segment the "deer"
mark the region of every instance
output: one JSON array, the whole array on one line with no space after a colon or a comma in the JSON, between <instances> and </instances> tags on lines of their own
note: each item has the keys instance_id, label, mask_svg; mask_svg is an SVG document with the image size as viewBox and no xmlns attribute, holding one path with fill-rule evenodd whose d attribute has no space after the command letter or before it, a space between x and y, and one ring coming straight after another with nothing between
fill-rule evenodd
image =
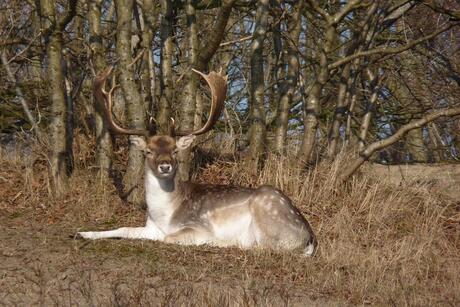
<instances>
[{"instance_id":1,"label":"deer","mask_svg":"<svg viewBox=\"0 0 460 307\"><path fill-rule=\"evenodd\" d=\"M211 95L210 115L202 128L189 132L176 131L173 118L167 135L158 135L151 133L152 129L140 130L124 128L117 124L112 115L112 94L116 87L113 81L111 90L106 91L106 82L114 67L110 67L95 78L93 85L93 93L96 105L102 112L111 134L129 135L130 143L145 154L145 187L147 210L145 227L126 227L105 231L86 231L77 233L78 238L91 239L118 238L155 240L169 243L187 245L200 245L205 244L221 247L237 246L243 249L264 248L279 250L297 251L306 256L314 255L317 245L317 240L308 222L285 194L272 186L264 185L257 188L250 188L226 185L199 184L188 181L180 181L176 173L178 166L177 153L190 147L196 137L211 130L219 118L225 105L227 86L227 77L220 72L212 71L208 74L193 70L202 77L209 87Z\"/></svg>"}]
</instances>

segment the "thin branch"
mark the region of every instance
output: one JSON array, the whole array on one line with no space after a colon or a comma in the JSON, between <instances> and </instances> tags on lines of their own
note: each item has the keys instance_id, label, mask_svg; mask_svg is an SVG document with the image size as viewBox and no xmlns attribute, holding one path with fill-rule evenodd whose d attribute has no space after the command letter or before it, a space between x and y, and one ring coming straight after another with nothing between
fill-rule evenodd
<instances>
[{"instance_id":1,"label":"thin branch","mask_svg":"<svg viewBox=\"0 0 460 307\"><path fill-rule=\"evenodd\" d=\"M450 23L428 35L422 37L418 39L412 41L403 46L399 47L392 47L394 48L383 46L374 48L374 49L358 52L349 56L343 58L333 63L329 64L329 69L335 69L354 60L358 58L378 54L382 54L386 55L393 54L397 54L406 51L419 44L431 39L444 32L456 26L460 25L459 23Z\"/></svg>"},{"instance_id":2,"label":"thin branch","mask_svg":"<svg viewBox=\"0 0 460 307\"><path fill-rule=\"evenodd\" d=\"M405 0L393 6L388 9L388 14L384 19L383 21L388 24L391 24L393 20L394 21L398 19L408 11L413 8L416 4L416 1L410 0Z\"/></svg>"},{"instance_id":3,"label":"thin branch","mask_svg":"<svg viewBox=\"0 0 460 307\"><path fill-rule=\"evenodd\" d=\"M427 0L423 1L420 1L425 5L429 7L433 10L439 13L445 14L449 16L452 20L460 21L460 10L453 10L447 9L443 7L438 5L435 0Z\"/></svg>"},{"instance_id":4,"label":"thin branch","mask_svg":"<svg viewBox=\"0 0 460 307\"><path fill-rule=\"evenodd\" d=\"M31 129L35 131L35 133L39 140L41 140L42 136L41 132L33 115L30 110L26 101L23 93L21 89L18 85L17 81L14 75L11 70L8 59L7 59L5 51L1 51L1 61L7 73L8 80L13 84L14 84L17 97L18 97L22 107L27 119L31 125Z\"/></svg>"},{"instance_id":5,"label":"thin branch","mask_svg":"<svg viewBox=\"0 0 460 307\"><path fill-rule=\"evenodd\" d=\"M308 4L329 23L331 23L332 16L325 10L323 9L319 6L317 1L313 0L307 0Z\"/></svg>"},{"instance_id":6,"label":"thin branch","mask_svg":"<svg viewBox=\"0 0 460 307\"><path fill-rule=\"evenodd\" d=\"M141 59L144 53L145 49L142 49L132 62L130 64L129 63L127 67L131 67L132 66Z\"/></svg>"},{"instance_id":7,"label":"thin branch","mask_svg":"<svg viewBox=\"0 0 460 307\"><path fill-rule=\"evenodd\" d=\"M36 39L40 37L42 33L40 30L37 35L31 40L27 46L18 53L12 57L12 58L8 60L8 64L14 61L17 57L21 56L24 52L28 50L36 40Z\"/></svg>"},{"instance_id":8,"label":"thin branch","mask_svg":"<svg viewBox=\"0 0 460 307\"><path fill-rule=\"evenodd\" d=\"M220 48L221 47L237 43L246 41L251 39L254 37L251 35L247 36L246 36L242 38L233 40L231 41L225 42L220 44Z\"/></svg>"},{"instance_id":9,"label":"thin branch","mask_svg":"<svg viewBox=\"0 0 460 307\"><path fill-rule=\"evenodd\" d=\"M358 7L365 5L359 2L362 2L359 0L353 0L348 2L347 3L339 12L338 12L332 16L332 21L334 25L338 24L340 21L352 11Z\"/></svg>"},{"instance_id":10,"label":"thin branch","mask_svg":"<svg viewBox=\"0 0 460 307\"><path fill-rule=\"evenodd\" d=\"M318 1L312 0L307 0L308 4L319 14L325 19L328 24L328 25L333 26L337 25L340 21L352 11L358 7L363 6L368 4L362 4L360 0L354 0L350 1L344 6L338 12L333 15L330 14L325 10L318 5Z\"/></svg>"}]
</instances>

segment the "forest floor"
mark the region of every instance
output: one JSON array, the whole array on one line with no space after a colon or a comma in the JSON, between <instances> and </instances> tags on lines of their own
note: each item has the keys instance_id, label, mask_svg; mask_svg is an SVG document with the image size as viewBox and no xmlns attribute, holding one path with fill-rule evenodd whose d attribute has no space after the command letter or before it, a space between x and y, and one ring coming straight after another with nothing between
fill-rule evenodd
<instances>
[{"instance_id":1,"label":"forest floor","mask_svg":"<svg viewBox=\"0 0 460 307\"><path fill-rule=\"evenodd\" d=\"M124 226L140 226L144 221L144 209L122 202L112 184L99 185L92 170L82 162L72 179L69 194L58 200L49 197L46 164L38 158L28 162L3 156L0 160L0 305L10 306L55 305L96 306L100 305L135 306L203 306L293 306L404 305L460 306L460 202L442 194L442 187L434 192L429 184L406 180L398 183L360 181L347 188L328 187L331 175L315 173L299 180L302 186L308 185L310 190L293 190L293 185L281 179L272 183L286 190L312 224L320 243L317 256L310 258L291 253L281 253L264 250L245 251L237 248L217 248L206 246L187 247L142 240L78 240L71 237L79 230L109 229ZM237 166L225 162L211 165L201 171L203 180L214 181L245 184L231 178L242 175ZM256 181L267 181L262 173Z\"/></svg>"}]
</instances>

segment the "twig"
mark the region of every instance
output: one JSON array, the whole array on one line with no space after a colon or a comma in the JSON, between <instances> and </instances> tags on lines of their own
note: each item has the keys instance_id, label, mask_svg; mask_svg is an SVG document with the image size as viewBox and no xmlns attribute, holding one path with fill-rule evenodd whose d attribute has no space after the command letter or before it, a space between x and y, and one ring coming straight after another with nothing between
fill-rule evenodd
<instances>
[{"instance_id":1,"label":"twig","mask_svg":"<svg viewBox=\"0 0 460 307\"><path fill-rule=\"evenodd\" d=\"M28 105L24 97L24 95L20 87L18 86L17 81L11 70L9 63L9 61L7 60L5 51L1 51L1 61L7 73L8 80L12 83L14 84L15 88L16 94L18 97L27 119L35 131L36 135L40 141L42 139L41 130L40 132L38 125L37 127L36 121L28 106Z\"/></svg>"},{"instance_id":2,"label":"twig","mask_svg":"<svg viewBox=\"0 0 460 307\"><path fill-rule=\"evenodd\" d=\"M134 65L142 56L145 50L146 49L141 50L140 52L133 61L129 64L128 65L127 67L130 67Z\"/></svg>"},{"instance_id":3,"label":"twig","mask_svg":"<svg viewBox=\"0 0 460 307\"><path fill-rule=\"evenodd\" d=\"M18 53L15 55L7 62L8 64L15 60L17 57L21 56L24 52L28 50L36 40L38 38L42 35L42 32L40 30L37 35L31 40L27 46Z\"/></svg>"},{"instance_id":4,"label":"twig","mask_svg":"<svg viewBox=\"0 0 460 307\"><path fill-rule=\"evenodd\" d=\"M226 42L220 44L220 48L221 47L232 44L245 41L248 40L249 40L254 37L251 35L238 39Z\"/></svg>"}]
</instances>

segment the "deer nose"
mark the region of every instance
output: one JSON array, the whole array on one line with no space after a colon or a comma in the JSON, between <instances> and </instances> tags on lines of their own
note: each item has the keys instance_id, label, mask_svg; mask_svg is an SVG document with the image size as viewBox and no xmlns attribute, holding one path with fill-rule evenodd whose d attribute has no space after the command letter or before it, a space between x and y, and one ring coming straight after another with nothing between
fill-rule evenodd
<instances>
[{"instance_id":1,"label":"deer nose","mask_svg":"<svg viewBox=\"0 0 460 307\"><path fill-rule=\"evenodd\" d=\"M168 173L172 171L172 166L170 164L166 163L163 163L158 166L158 168L160 173L165 174L163 173Z\"/></svg>"}]
</instances>

